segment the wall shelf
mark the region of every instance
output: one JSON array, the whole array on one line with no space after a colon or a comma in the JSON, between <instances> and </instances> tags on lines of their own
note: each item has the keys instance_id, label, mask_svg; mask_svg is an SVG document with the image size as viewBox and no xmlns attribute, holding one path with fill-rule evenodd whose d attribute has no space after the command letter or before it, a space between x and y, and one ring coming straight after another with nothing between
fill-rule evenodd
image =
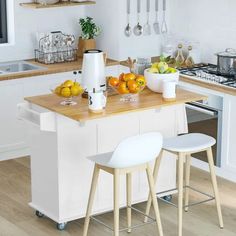
<instances>
[{"instance_id":1,"label":"wall shelf","mask_svg":"<svg viewBox=\"0 0 236 236\"><path fill-rule=\"evenodd\" d=\"M83 5L91 5L97 3L94 1L85 1L81 2L59 2L55 4L45 5L37 3L20 3L20 6L28 8L37 9L49 8L62 7L78 6Z\"/></svg>"}]
</instances>

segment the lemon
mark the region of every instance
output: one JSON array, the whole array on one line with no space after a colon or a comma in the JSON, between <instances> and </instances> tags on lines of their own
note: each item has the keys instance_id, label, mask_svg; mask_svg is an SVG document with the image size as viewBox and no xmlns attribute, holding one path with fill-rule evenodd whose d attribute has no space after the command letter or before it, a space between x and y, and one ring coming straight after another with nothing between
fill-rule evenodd
<instances>
[{"instance_id":1,"label":"lemon","mask_svg":"<svg viewBox=\"0 0 236 236\"><path fill-rule=\"evenodd\" d=\"M152 68L157 68L158 70L158 63L156 62L157 63L153 63L151 67Z\"/></svg>"},{"instance_id":2,"label":"lemon","mask_svg":"<svg viewBox=\"0 0 236 236\"><path fill-rule=\"evenodd\" d=\"M61 88L62 90L61 86L57 86L54 91L54 93L60 96L61 92Z\"/></svg>"},{"instance_id":3,"label":"lemon","mask_svg":"<svg viewBox=\"0 0 236 236\"><path fill-rule=\"evenodd\" d=\"M83 88L81 86L75 85L71 87L70 92L71 90L71 95L73 96L77 96L83 92Z\"/></svg>"},{"instance_id":4,"label":"lemon","mask_svg":"<svg viewBox=\"0 0 236 236\"><path fill-rule=\"evenodd\" d=\"M153 67L151 67L148 71L148 72L153 73L159 73L159 70L157 68Z\"/></svg>"},{"instance_id":5,"label":"lemon","mask_svg":"<svg viewBox=\"0 0 236 236\"><path fill-rule=\"evenodd\" d=\"M74 85L74 82L71 80L66 80L63 84L64 87L70 87Z\"/></svg>"},{"instance_id":6,"label":"lemon","mask_svg":"<svg viewBox=\"0 0 236 236\"><path fill-rule=\"evenodd\" d=\"M61 89L60 94L62 96L67 98L71 96L71 92L70 88L66 87L65 87Z\"/></svg>"}]
</instances>

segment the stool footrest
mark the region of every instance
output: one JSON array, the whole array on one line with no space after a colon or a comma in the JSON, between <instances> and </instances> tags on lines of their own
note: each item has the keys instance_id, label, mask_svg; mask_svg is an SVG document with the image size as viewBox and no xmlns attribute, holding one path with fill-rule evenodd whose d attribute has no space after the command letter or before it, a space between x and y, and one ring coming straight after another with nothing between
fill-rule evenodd
<instances>
[{"instance_id":1,"label":"stool footrest","mask_svg":"<svg viewBox=\"0 0 236 236\"><path fill-rule=\"evenodd\" d=\"M208 199L193 203L186 205L183 206L183 208L189 207L205 203L210 201L215 200L215 196L214 198L213 196L203 192L197 189L190 186L184 186L184 189L188 188L205 196L209 198ZM157 196L158 198L159 199L164 202L177 208L178 208L178 205L168 201L164 199ZM178 191L178 189L176 188L174 189L172 189L157 193L157 195L165 193L173 192L174 191Z\"/></svg>"},{"instance_id":2,"label":"stool footrest","mask_svg":"<svg viewBox=\"0 0 236 236\"><path fill-rule=\"evenodd\" d=\"M122 232L127 230L136 228L156 222L156 220L148 215L147 215L143 212L139 210L138 209L131 206L126 207L129 208L130 208L135 211L143 215L144 216L146 216L149 220L150 218L150 221L143 223L137 224L128 228L129 227L121 229L120 228L119 232ZM106 224L102 221L96 218L96 216L98 216L101 214L96 214L98 215L90 216L90 218L98 223L99 223L107 228L112 231L114 231L114 229L113 228Z\"/></svg>"}]
</instances>

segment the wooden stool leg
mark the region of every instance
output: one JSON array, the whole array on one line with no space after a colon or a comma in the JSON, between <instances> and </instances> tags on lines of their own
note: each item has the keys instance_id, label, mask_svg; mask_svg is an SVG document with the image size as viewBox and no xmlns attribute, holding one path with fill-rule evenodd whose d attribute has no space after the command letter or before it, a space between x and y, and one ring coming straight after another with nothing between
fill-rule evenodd
<instances>
[{"instance_id":1,"label":"wooden stool leg","mask_svg":"<svg viewBox=\"0 0 236 236\"><path fill-rule=\"evenodd\" d=\"M114 172L114 236L119 236L119 178L120 178L119 174L119 170L117 169L115 169Z\"/></svg>"},{"instance_id":2,"label":"wooden stool leg","mask_svg":"<svg viewBox=\"0 0 236 236\"><path fill-rule=\"evenodd\" d=\"M127 221L128 233L132 232L131 231L131 213L132 215L131 208L131 199L132 195L131 186L131 173L127 173L129 174L126 174L126 185L127 191L126 189L127 197Z\"/></svg>"},{"instance_id":3,"label":"wooden stool leg","mask_svg":"<svg viewBox=\"0 0 236 236\"><path fill-rule=\"evenodd\" d=\"M191 160L191 155L186 155L185 170L185 187L186 185L185 192L185 206L187 206L189 203L189 188L188 188L190 185L190 176ZM186 213L188 211L188 207L186 207L185 208Z\"/></svg>"},{"instance_id":4,"label":"wooden stool leg","mask_svg":"<svg viewBox=\"0 0 236 236\"><path fill-rule=\"evenodd\" d=\"M155 189L153 176L149 165L147 163L147 166L146 171L149 184L150 192L154 209L155 213L155 214L157 225L159 236L163 236L163 232L160 216L158 204L157 200L156 195Z\"/></svg>"},{"instance_id":5,"label":"wooden stool leg","mask_svg":"<svg viewBox=\"0 0 236 236\"><path fill-rule=\"evenodd\" d=\"M95 165L92 180L92 182L90 192L88 203L86 215L84 226L83 232L83 236L87 236L91 213L94 199L95 194L98 180L100 170L96 164Z\"/></svg>"},{"instance_id":6,"label":"wooden stool leg","mask_svg":"<svg viewBox=\"0 0 236 236\"><path fill-rule=\"evenodd\" d=\"M182 231L183 231L182 227L183 223L183 175L184 159L185 155L183 153L179 153L178 162L178 236L182 236Z\"/></svg>"},{"instance_id":7,"label":"wooden stool leg","mask_svg":"<svg viewBox=\"0 0 236 236\"><path fill-rule=\"evenodd\" d=\"M210 147L208 150L207 148L207 154L209 167L211 176L212 184L214 192L215 199L218 215L219 220L220 228L223 228L223 221L221 209L219 194L217 183L217 181L215 173L215 168L213 159L212 150Z\"/></svg>"},{"instance_id":8,"label":"wooden stool leg","mask_svg":"<svg viewBox=\"0 0 236 236\"><path fill-rule=\"evenodd\" d=\"M156 185L158 173L162 157L163 153L163 149L160 153L160 154L157 158L155 162L153 174L154 181L154 185ZM146 209L145 214L148 215L149 215L152 202L151 194L149 193ZM148 221L148 217L145 217L144 222L146 223Z\"/></svg>"}]
</instances>

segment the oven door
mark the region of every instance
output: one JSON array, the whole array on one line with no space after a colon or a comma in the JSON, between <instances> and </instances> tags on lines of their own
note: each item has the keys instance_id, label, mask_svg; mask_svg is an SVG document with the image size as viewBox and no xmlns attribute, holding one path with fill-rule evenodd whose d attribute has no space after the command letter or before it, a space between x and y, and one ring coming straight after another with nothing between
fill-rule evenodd
<instances>
[{"instance_id":1,"label":"oven door","mask_svg":"<svg viewBox=\"0 0 236 236\"><path fill-rule=\"evenodd\" d=\"M215 143L217 144L212 147L214 160L215 165L220 167L221 163L220 161L221 149L221 131L222 115L222 111L208 106L199 102L195 102L191 103L187 103L186 106L186 110L188 122L189 133L201 133L206 134L215 138L217 142ZM202 161L207 162L207 157L206 152L201 152L199 153L193 154L192 156Z\"/></svg>"}]
</instances>

